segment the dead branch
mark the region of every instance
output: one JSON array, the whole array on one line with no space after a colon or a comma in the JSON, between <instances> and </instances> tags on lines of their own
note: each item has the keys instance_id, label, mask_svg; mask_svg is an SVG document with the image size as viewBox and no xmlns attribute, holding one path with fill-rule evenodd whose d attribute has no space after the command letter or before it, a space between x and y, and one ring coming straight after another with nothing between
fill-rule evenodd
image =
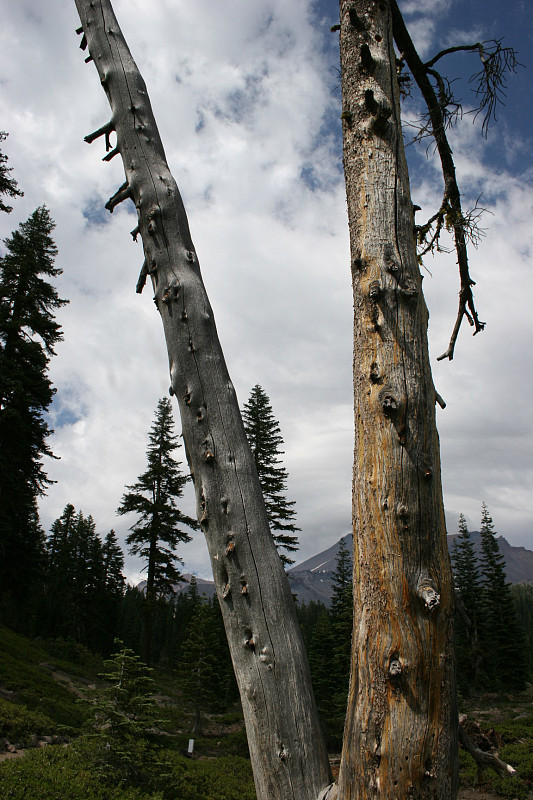
<instances>
[{"instance_id":1,"label":"dead branch","mask_svg":"<svg viewBox=\"0 0 533 800\"><path fill-rule=\"evenodd\" d=\"M480 771L487 768L493 769L498 775L517 775L517 770L510 765L502 761L498 756L493 753L481 750L472 740L466 732L465 723L467 718L466 715L460 715L459 722L459 741L462 746L473 758L476 762Z\"/></svg>"},{"instance_id":2,"label":"dead branch","mask_svg":"<svg viewBox=\"0 0 533 800\"><path fill-rule=\"evenodd\" d=\"M397 45L423 96L428 112L431 135L435 141L441 164L444 182L444 199L450 210L446 212L441 210L444 215L439 228L439 216L435 217L439 236L443 223L453 233L459 268L460 286L458 314L447 351L438 360L446 358L452 361L455 346L462 320L465 315L474 329L474 335L485 328L485 324L479 320L473 297L472 286L476 283L470 278L467 250L468 228L465 224L466 218L463 213L452 152L446 133L447 117L444 109L447 101L443 95L440 100L430 80L427 67L421 60L413 44L395 0L391 0L394 37ZM438 241L438 236L433 238L433 248ZM446 85L442 90L446 94Z\"/></svg>"}]
</instances>

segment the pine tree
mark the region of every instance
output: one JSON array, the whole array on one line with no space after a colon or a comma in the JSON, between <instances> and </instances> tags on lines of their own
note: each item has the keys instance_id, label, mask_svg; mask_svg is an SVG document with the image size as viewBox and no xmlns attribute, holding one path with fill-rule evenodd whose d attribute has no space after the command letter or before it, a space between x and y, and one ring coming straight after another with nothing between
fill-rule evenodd
<instances>
[{"instance_id":1,"label":"pine tree","mask_svg":"<svg viewBox=\"0 0 533 800\"><path fill-rule=\"evenodd\" d=\"M190 478L182 473L180 465L173 455L179 444L174 432L171 402L163 397L158 403L154 422L149 433L149 442L147 452L147 468L133 485L127 486L128 491L123 495L117 514L137 513L139 517L126 540L131 554L140 556L147 571L147 577L143 645L143 657L148 665L151 661L152 632L156 603L174 594L173 586L180 580L180 573L176 565L183 562L175 552L177 544L190 541L190 536L182 526L195 530L198 526L196 521L180 512L175 501L182 496L184 487Z\"/></svg>"},{"instance_id":2,"label":"pine tree","mask_svg":"<svg viewBox=\"0 0 533 800\"><path fill-rule=\"evenodd\" d=\"M279 459L283 452L280 448L283 444L279 423L274 417L269 398L260 385L255 385L251 391L250 396L242 411L243 421L258 472L271 531L278 550L282 549L290 553L298 550L298 537L290 534L300 530L294 523L296 514L293 508L296 502L287 500L286 495L288 473ZM280 552L280 557L285 565L293 564L295 560Z\"/></svg>"},{"instance_id":3,"label":"pine tree","mask_svg":"<svg viewBox=\"0 0 533 800\"><path fill-rule=\"evenodd\" d=\"M37 585L42 566L44 536L38 522L37 499L44 494L51 481L44 470L42 458L53 454L47 440L51 432L45 416L55 392L48 375L48 366L56 344L62 339L61 327L54 317L54 312L65 304L49 280L60 275L62 270L53 265L57 250L51 236L54 225L47 207L41 206L5 241L6 253L0 260L0 583L4 608L11 601L13 623L27 617L28 588Z\"/></svg>"},{"instance_id":4,"label":"pine tree","mask_svg":"<svg viewBox=\"0 0 533 800\"><path fill-rule=\"evenodd\" d=\"M8 157L0 151L0 211L7 213L12 212L12 207L4 203L2 199L2 195L6 195L12 198L19 196L23 196L23 192L18 187L17 181L10 175L12 168L7 166ZM0 131L0 142L4 141L8 135L5 131Z\"/></svg>"},{"instance_id":5,"label":"pine tree","mask_svg":"<svg viewBox=\"0 0 533 800\"><path fill-rule=\"evenodd\" d=\"M500 552L492 519L484 502L483 504L481 522L481 579L483 590L484 620L480 630L484 660L484 668L489 684L495 688L517 691L525 688L527 677L527 664L525 652L525 635L518 622L515 608L509 586L506 582L504 559Z\"/></svg>"},{"instance_id":6,"label":"pine tree","mask_svg":"<svg viewBox=\"0 0 533 800\"><path fill-rule=\"evenodd\" d=\"M458 527L459 533L452 546L457 613L455 619L455 645L458 686L465 695L478 685L480 664L479 637L478 631L480 611L481 589L477 560L471 536L464 515L460 514Z\"/></svg>"}]
</instances>

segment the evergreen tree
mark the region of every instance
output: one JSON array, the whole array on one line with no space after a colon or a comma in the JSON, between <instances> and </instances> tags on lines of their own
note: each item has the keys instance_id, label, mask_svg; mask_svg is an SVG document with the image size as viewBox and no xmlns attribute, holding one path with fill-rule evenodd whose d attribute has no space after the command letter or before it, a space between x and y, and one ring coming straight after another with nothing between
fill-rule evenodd
<instances>
[{"instance_id":1,"label":"evergreen tree","mask_svg":"<svg viewBox=\"0 0 533 800\"><path fill-rule=\"evenodd\" d=\"M293 508L295 503L286 499L288 473L279 459L283 452L280 448L283 444L279 423L274 417L270 401L261 386L257 385L251 390L249 399L242 409L243 421L258 472L270 527L278 551L282 549L290 553L298 550L298 538L292 534L300 530L294 523L296 514ZM295 560L280 552L280 557L285 565L293 564Z\"/></svg>"},{"instance_id":2,"label":"evergreen tree","mask_svg":"<svg viewBox=\"0 0 533 800\"><path fill-rule=\"evenodd\" d=\"M102 573L102 588L99 599L99 607L101 611L100 636L100 651L106 654L110 652L115 638L118 632L119 619L125 588L125 579L123 575L124 561L124 556L114 530L110 530L105 537L102 547L103 566Z\"/></svg>"},{"instance_id":3,"label":"evergreen tree","mask_svg":"<svg viewBox=\"0 0 533 800\"><path fill-rule=\"evenodd\" d=\"M217 707L221 698L226 696L226 689L220 656L219 626L212 605L201 601L196 607L186 631L182 654L179 666L179 682L185 702L190 706L193 712L193 720L192 733L201 735L203 728L203 719L205 714Z\"/></svg>"},{"instance_id":4,"label":"evergreen tree","mask_svg":"<svg viewBox=\"0 0 533 800\"><path fill-rule=\"evenodd\" d=\"M47 544L48 564L45 575L46 599L43 626L49 636L60 636L71 638L96 651L106 653L110 651L117 630L119 613L124 587L124 579L121 572L124 560L114 532L110 531L103 544L97 533L93 517L84 517L83 512L77 512L72 504L67 504L61 516L53 523Z\"/></svg>"},{"instance_id":5,"label":"evergreen tree","mask_svg":"<svg viewBox=\"0 0 533 800\"><path fill-rule=\"evenodd\" d=\"M6 253L0 260L0 583L4 616L14 624L28 616L27 606L28 588L37 586L43 563L44 537L38 521L37 501L51 482L44 470L42 459L53 454L47 440L51 432L45 417L55 391L48 376L48 365L55 346L62 338L61 326L55 321L54 312L65 304L49 280L60 275L62 270L53 266L57 251L51 235L54 225L47 208L42 205L5 241Z\"/></svg>"},{"instance_id":6,"label":"evergreen tree","mask_svg":"<svg viewBox=\"0 0 533 800\"><path fill-rule=\"evenodd\" d=\"M525 631L527 651L527 660L530 680L533 672L533 584L519 583L510 586L519 624Z\"/></svg>"},{"instance_id":7,"label":"evergreen tree","mask_svg":"<svg viewBox=\"0 0 533 800\"><path fill-rule=\"evenodd\" d=\"M144 664L136 654L119 640L114 641L118 649L104 664L106 671L98 676L106 683L103 687L91 690L88 699L92 707L92 717L89 727L96 744L96 770L109 777L130 781L138 780L144 766L138 759L139 741L148 735L155 722L154 710L155 706L153 695L154 681L151 675L151 669Z\"/></svg>"},{"instance_id":8,"label":"evergreen tree","mask_svg":"<svg viewBox=\"0 0 533 800\"><path fill-rule=\"evenodd\" d=\"M518 622L515 608L509 586L506 582L504 559L500 552L492 519L484 502L483 504L481 522L481 579L483 590L484 619L480 630L486 675L490 685L497 688L516 691L525 688L527 677L527 664L525 654L525 635Z\"/></svg>"},{"instance_id":9,"label":"evergreen tree","mask_svg":"<svg viewBox=\"0 0 533 800\"><path fill-rule=\"evenodd\" d=\"M190 477L182 474L180 464L173 455L179 444L174 432L171 402L163 397L158 403L154 422L149 433L149 442L147 452L147 468L133 485L127 486L128 491L123 495L117 514L135 513L139 516L126 540L131 554L140 556L147 571L147 577L143 640L143 657L148 665L151 661L152 633L156 603L174 594L173 586L180 580L180 574L176 564L183 563L174 550L178 544L190 541L190 536L183 526L193 529L198 527L197 521L181 513L175 501L182 496L184 487Z\"/></svg>"},{"instance_id":10,"label":"evergreen tree","mask_svg":"<svg viewBox=\"0 0 533 800\"><path fill-rule=\"evenodd\" d=\"M12 212L12 207L4 203L2 199L2 195L6 195L12 198L19 196L23 196L23 192L18 187L17 181L10 175L12 168L7 166L8 157L0 151L0 211L7 213ZM5 131L0 131L0 142L4 141L8 135Z\"/></svg>"},{"instance_id":11,"label":"evergreen tree","mask_svg":"<svg viewBox=\"0 0 533 800\"><path fill-rule=\"evenodd\" d=\"M309 665L314 693L323 730L329 747L337 751L342 741L342 728L345 718L338 719L334 705L333 699L338 690L338 686L334 653L336 642L330 613L325 607L321 605L314 629L311 634L308 650Z\"/></svg>"},{"instance_id":12,"label":"evergreen tree","mask_svg":"<svg viewBox=\"0 0 533 800\"><path fill-rule=\"evenodd\" d=\"M333 711L344 720L347 700L350 670L351 642L353 623L353 571L352 558L344 538L341 538L332 583L332 597L331 614L332 628L334 636L333 661L335 676L335 690L331 699Z\"/></svg>"},{"instance_id":13,"label":"evergreen tree","mask_svg":"<svg viewBox=\"0 0 533 800\"><path fill-rule=\"evenodd\" d=\"M462 513L459 518L459 533L452 546L457 613L455 619L455 650L456 654L458 686L465 695L478 684L480 663L479 639L478 632L480 611L481 589L477 560L471 536L464 517Z\"/></svg>"}]
</instances>

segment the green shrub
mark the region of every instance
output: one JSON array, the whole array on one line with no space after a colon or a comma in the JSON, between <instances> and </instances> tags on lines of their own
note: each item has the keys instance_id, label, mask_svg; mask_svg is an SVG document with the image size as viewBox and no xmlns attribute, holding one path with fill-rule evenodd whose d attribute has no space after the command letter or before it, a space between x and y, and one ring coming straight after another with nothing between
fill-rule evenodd
<instances>
[{"instance_id":1,"label":"green shrub","mask_svg":"<svg viewBox=\"0 0 533 800\"><path fill-rule=\"evenodd\" d=\"M459 750L459 766L460 784L463 786L474 786L477 781L478 771L476 763L470 754L461 748Z\"/></svg>"},{"instance_id":2,"label":"green shrub","mask_svg":"<svg viewBox=\"0 0 533 800\"><path fill-rule=\"evenodd\" d=\"M526 800L529 795L529 790L527 786L519 777L513 776L506 776L502 777L498 776L492 782L492 786L499 795L510 800Z\"/></svg>"},{"instance_id":3,"label":"green shrub","mask_svg":"<svg viewBox=\"0 0 533 800\"><path fill-rule=\"evenodd\" d=\"M62 798L69 800L162 800L160 795L144 793L138 789L114 787L103 783L83 762L79 754L71 748L50 746L42 749L29 751L23 758L6 761L0 764L0 796L5 800L55 800Z\"/></svg>"},{"instance_id":4,"label":"green shrub","mask_svg":"<svg viewBox=\"0 0 533 800\"><path fill-rule=\"evenodd\" d=\"M189 759L172 751L167 750L159 754L162 763L160 776L150 788L162 790L165 800L257 800L249 760L236 756L226 756L219 758L200 760Z\"/></svg>"},{"instance_id":5,"label":"green shrub","mask_svg":"<svg viewBox=\"0 0 533 800\"><path fill-rule=\"evenodd\" d=\"M0 698L0 737L6 738L11 743L20 743L23 745L27 745L35 735L49 735L55 732L56 727L53 721L45 715L39 712L31 711L21 705L4 700Z\"/></svg>"}]
</instances>

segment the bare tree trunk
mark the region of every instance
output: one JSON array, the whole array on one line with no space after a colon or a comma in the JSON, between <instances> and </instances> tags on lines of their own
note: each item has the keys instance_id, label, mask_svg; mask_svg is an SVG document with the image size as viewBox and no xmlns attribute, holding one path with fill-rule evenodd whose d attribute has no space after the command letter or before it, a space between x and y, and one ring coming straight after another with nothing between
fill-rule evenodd
<instances>
[{"instance_id":1,"label":"bare tree trunk","mask_svg":"<svg viewBox=\"0 0 533 800\"><path fill-rule=\"evenodd\" d=\"M436 392L432 381L427 344L427 314L416 255L413 212L402 138L389 0L340 0L344 159L350 232L355 317L354 328L355 455L353 493L354 547L354 625L351 681L338 789L338 798L399 798L454 799L457 789L457 727L452 640L453 593L442 500L439 447L435 418Z\"/></svg>"},{"instance_id":2,"label":"bare tree trunk","mask_svg":"<svg viewBox=\"0 0 533 800\"><path fill-rule=\"evenodd\" d=\"M82 23L82 48L88 46L113 111L110 123L86 138L88 142L104 134L109 149L109 133L116 131L117 145L105 159L121 154L127 180L107 204L110 211L127 197L135 203L145 260L137 288L141 292L148 273L151 277L157 306L163 322L170 363L171 393L177 395L187 456L195 486L198 516L207 540L217 590L241 696L258 798L262 800L314 800L330 781L329 765L318 721L303 644L296 617L294 601L270 532L259 482L242 423L234 389L227 371L178 188L169 170L145 86L122 35L108 0L75 0Z\"/></svg>"}]
</instances>

